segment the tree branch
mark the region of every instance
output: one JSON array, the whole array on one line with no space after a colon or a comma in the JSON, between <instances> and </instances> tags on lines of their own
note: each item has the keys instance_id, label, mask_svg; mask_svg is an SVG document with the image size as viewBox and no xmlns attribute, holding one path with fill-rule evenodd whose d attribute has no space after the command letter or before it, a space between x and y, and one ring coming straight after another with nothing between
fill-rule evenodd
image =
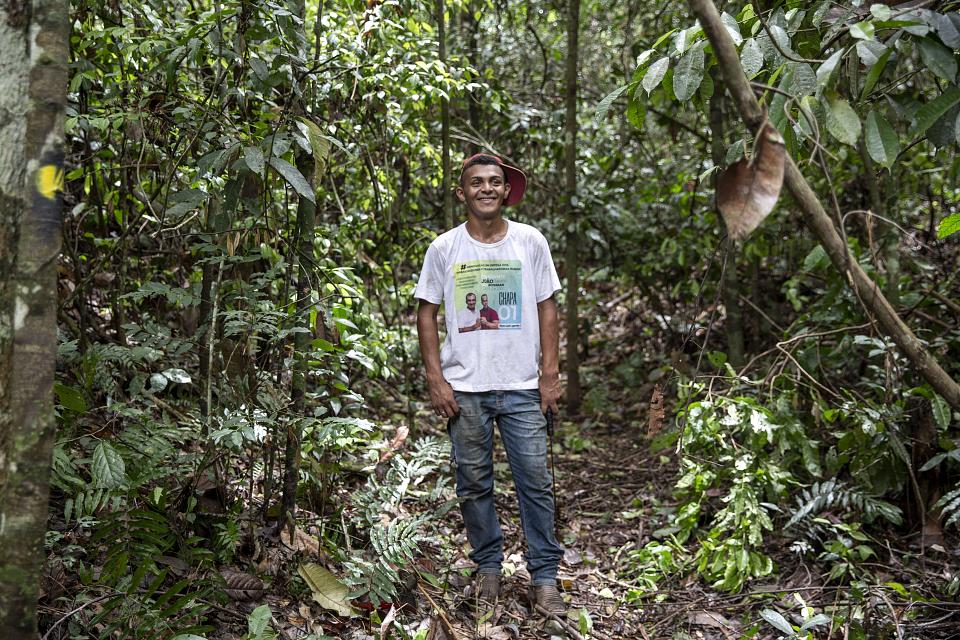
<instances>
[{"instance_id":1,"label":"tree branch","mask_svg":"<svg viewBox=\"0 0 960 640\"><path fill-rule=\"evenodd\" d=\"M920 375L955 409L960 409L960 385L948 374L903 321L876 285L862 269L837 231L821 203L789 154L786 159L785 183L800 207L805 222L824 248L834 266L844 275L868 314L874 316L885 333L890 336ZM743 71L733 42L723 26L719 13L711 0L689 0L690 8L698 19L714 50L727 87L745 123L755 134L765 119L765 115Z\"/></svg>"}]
</instances>

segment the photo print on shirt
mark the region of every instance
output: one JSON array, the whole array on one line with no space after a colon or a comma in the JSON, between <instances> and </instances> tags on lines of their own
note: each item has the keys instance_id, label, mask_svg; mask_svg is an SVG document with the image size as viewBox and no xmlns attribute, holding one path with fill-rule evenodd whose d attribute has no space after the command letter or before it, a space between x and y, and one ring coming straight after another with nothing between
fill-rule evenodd
<instances>
[{"instance_id":1,"label":"photo print on shirt","mask_svg":"<svg viewBox=\"0 0 960 640\"><path fill-rule=\"evenodd\" d=\"M453 264L455 294L455 306L458 330L462 333L478 330L521 330L522 312L522 264L520 260L476 260Z\"/></svg>"}]
</instances>

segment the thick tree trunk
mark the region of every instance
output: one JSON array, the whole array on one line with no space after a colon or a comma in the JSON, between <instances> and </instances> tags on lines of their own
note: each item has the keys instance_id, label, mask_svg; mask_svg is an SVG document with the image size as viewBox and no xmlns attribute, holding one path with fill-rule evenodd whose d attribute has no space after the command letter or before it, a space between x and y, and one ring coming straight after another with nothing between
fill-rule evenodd
<instances>
[{"instance_id":1,"label":"thick tree trunk","mask_svg":"<svg viewBox=\"0 0 960 640\"><path fill-rule=\"evenodd\" d=\"M577 105L578 43L580 0L568 0L567 41L567 55L565 81L566 99L564 152L566 227L567 231L566 261L565 268L567 279L566 316L566 341L567 403L569 413L573 414L579 411L582 396L579 373L579 273L579 228L576 214L577 204L576 199L577 177L576 169L577 147Z\"/></svg>"},{"instance_id":2,"label":"thick tree trunk","mask_svg":"<svg viewBox=\"0 0 960 640\"><path fill-rule=\"evenodd\" d=\"M805 222L824 248L834 266L845 275L854 292L868 313L875 317L883 331L892 339L922 377L955 409L960 409L960 385L952 379L899 316L878 287L863 270L837 231L818 198L799 170L792 158L786 157L785 183L801 209ZM718 11L710 0L690 0L691 9L700 22L717 55L726 85L745 123L755 133L764 122L765 116L742 69L735 47L720 18Z\"/></svg>"},{"instance_id":3,"label":"thick tree trunk","mask_svg":"<svg viewBox=\"0 0 960 640\"><path fill-rule=\"evenodd\" d=\"M728 360L736 369L743 365L745 352L740 295L741 289L737 270L740 251L737 243L727 242L727 254L722 285L722 293L725 310L725 327ZM709 104L709 121L711 133L711 155L714 166L718 168L714 175L714 186L719 176L719 168L723 166L725 158L725 149L722 105L724 92L721 88L714 92ZM722 87L717 69L712 69L715 86ZM723 227L722 217L718 214L718 223Z\"/></svg>"},{"instance_id":4,"label":"thick tree trunk","mask_svg":"<svg viewBox=\"0 0 960 640\"><path fill-rule=\"evenodd\" d=\"M48 510L49 472L55 433L52 394L56 349L56 270L60 247L63 125L66 102L68 43L68 6L63 2L39 0L35 4L7 3L0 7L0 45L5 61L0 67L0 233L0 577L0 638L29 638L37 636L36 605L44 556L43 545Z\"/></svg>"}]
</instances>

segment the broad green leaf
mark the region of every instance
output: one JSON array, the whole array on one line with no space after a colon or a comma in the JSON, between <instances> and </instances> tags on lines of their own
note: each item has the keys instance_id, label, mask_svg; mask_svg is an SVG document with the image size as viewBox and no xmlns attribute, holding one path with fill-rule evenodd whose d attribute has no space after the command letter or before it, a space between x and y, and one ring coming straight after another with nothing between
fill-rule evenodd
<instances>
[{"instance_id":1,"label":"broad green leaf","mask_svg":"<svg viewBox=\"0 0 960 640\"><path fill-rule=\"evenodd\" d=\"M817 79L814 71L807 63L791 63L793 67L789 90L795 97L800 98L814 93L817 87Z\"/></svg>"},{"instance_id":2,"label":"broad green leaf","mask_svg":"<svg viewBox=\"0 0 960 640\"><path fill-rule=\"evenodd\" d=\"M924 105L917 110L914 116L914 125L910 131L910 136L913 138L924 134L935 122L955 105L960 103L960 88L954 86L950 88L934 100Z\"/></svg>"},{"instance_id":3,"label":"broad green leaf","mask_svg":"<svg viewBox=\"0 0 960 640\"><path fill-rule=\"evenodd\" d=\"M925 66L937 76L951 83L955 81L957 73L957 63L954 52L931 38L927 37L919 40L919 47L921 58Z\"/></svg>"},{"instance_id":4,"label":"broad green leaf","mask_svg":"<svg viewBox=\"0 0 960 640\"><path fill-rule=\"evenodd\" d=\"M618 88L608 94L599 102L596 109L595 120L596 123L600 123L606 116L614 101L621 95L635 85L631 83Z\"/></svg>"},{"instance_id":5,"label":"broad green leaf","mask_svg":"<svg viewBox=\"0 0 960 640\"><path fill-rule=\"evenodd\" d=\"M350 604L348 588L328 570L322 566L314 563L303 563L298 568L298 572L310 588L315 601L323 607L345 616L356 616L356 612Z\"/></svg>"},{"instance_id":6,"label":"broad green leaf","mask_svg":"<svg viewBox=\"0 0 960 640\"><path fill-rule=\"evenodd\" d=\"M318 187L326 169L327 162L331 148L331 143L329 138L323 134L318 125L312 121L305 118L301 118L299 123L301 130L309 140L312 154L315 162L312 183L315 190Z\"/></svg>"},{"instance_id":7,"label":"broad green leaf","mask_svg":"<svg viewBox=\"0 0 960 640\"><path fill-rule=\"evenodd\" d=\"M704 46L699 43L693 47L680 59L674 72L673 83L674 94L679 101L684 102L692 98L702 81L704 70Z\"/></svg>"},{"instance_id":8,"label":"broad green leaf","mask_svg":"<svg viewBox=\"0 0 960 640\"><path fill-rule=\"evenodd\" d=\"M927 131L927 139L934 145L939 148L952 145L956 142L957 134L956 126L958 115L960 112L960 104L955 105L936 121Z\"/></svg>"},{"instance_id":9,"label":"broad green leaf","mask_svg":"<svg viewBox=\"0 0 960 640\"><path fill-rule=\"evenodd\" d=\"M864 86L861 93L861 100L865 99L873 90L880 78L892 53L892 49L887 49L880 57L870 68L865 79Z\"/></svg>"},{"instance_id":10,"label":"broad green leaf","mask_svg":"<svg viewBox=\"0 0 960 640\"><path fill-rule=\"evenodd\" d=\"M947 14L937 14L937 32L942 42L949 47L956 49L960 47L960 14L954 11Z\"/></svg>"},{"instance_id":11,"label":"broad green leaf","mask_svg":"<svg viewBox=\"0 0 960 640\"><path fill-rule=\"evenodd\" d=\"M265 166L265 162L263 152L259 147L244 147L244 160L250 170L256 174L262 176Z\"/></svg>"},{"instance_id":12,"label":"broad green leaf","mask_svg":"<svg viewBox=\"0 0 960 640\"><path fill-rule=\"evenodd\" d=\"M956 213L948 216L941 221L938 228L938 239L943 239L953 234L960 232L960 213Z\"/></svg>"},{"instance_id":13,"label":"broad green leaf","mask_svg":"<svg viewBox=\"0 0 960 640\"><path fill-rule=\"evenodd\" d=\"M851 107L846 99L836 99L830 103L830 107L827 113L827 120L826 125L827 129L839 142L853 146L857 144L861 131L861 122L855 111Z\"/></svg>"},{"instance_id":14,"label":"broad green leaf","mask_svg":"<svg viewBox=\"0 0 960 640\"><path fill-rule=\"evenodd\" d=\"M873 16L879 20L884 21L890 19L892 12L890 8L886 5L882 4L871 4L870 11Z\"/></svg>"},{"instance_id":15,"label":"broad green leaf","mask_svg":"<svg viewBox=\"0 0 960 640\"><path fill-rule=\"evenodd\" d=\"M54 390L58 397L59 403L65 408L78 413L84 413L87 409L87 405L85 400L81 391L72 387L58 383L54 383Z\"/></svg>"},{"instance_id":16,"label":"broad green leaf","mask_svg":"<svg viewBox=\"0 0 960 640\"><path fill-rule=\"evenodd\" d=\"M721 20L725 28L736 46L738 46L744 41L740 31L739 25L736 18L725 12L721 12Z\"/></svg>"},{"instance_id":17,"label":"broad green leaf","mask_svg":"<svg viewBox=\"0 0 960 640\"><path fill-rule=\"evenodd\" d=\"M269 157L269 164L282 175L287 182L293 187L300 196L312 202L316 203L314 190L310 184L300 171L295 166L280 158L276 157Z\"/></svg>"},{"instance_id":18,"label":"broad green leaf","mask_svg":"<svg viewBox=\"0 0 960 640\"><path fill-rule=\"evenodd\" d=\"M850 30L850 35L854 38L862 40L870 40L874 38L875 28L872 22L861 22L851 25Z\"/></svg>"},{"instance_id":19,"label":"broad green leaf","mask_svg":"<svg viewBox=\"0 0 960 640\"><path fill-rule=\"evenodd\" d=\"M125 463L119 454L107 441L101 441L93 453L91 469L92 479L95 486L100 488L115 489L123 486L125 479Z\"/></svg>"},{"instance_id":20,"label":"broad green leaf","mask_svg":"<svg viewBox=\"0 0 960 640\"><path fill-rule=\"evenodd\" d=\"M804 271L811 271L820 266L827 266L829 263L829 259L823 246L818 244L817 246L808 253L803 262L803 267Z\"/></svg>"},{"instance_id":21,"label":"broad green leaf","mask_svg":"<svg viewBox=\"0 0 960 640\"><path fill-rule=\"evenodd\" d=\"M832 54L826 61L821 64L816 73L818 86L821 90L828 85L834 72L846 50L842 49Z\"/></svg>"},{"instance_id":22,"label":"broad green leaf","mask_svg":"<svg viewBox=\"0 0 960 640\"><path fill-rule=\"evenodd\" d=\"M871 111L866 118L865 141L868 153L873 160L886 168L890 168L900 151L899 141L896 133L891 126L881 114L875 111Z\"/></svg>"},{"instance_id":23,"label":"broad green leaf","mask_svg":"<svg viewBox=\"0 0 960 640\"><path fill-rule=\"evenodd\" d=\"M855 49L860 60L865 66L870 67L877 63L882 56L889 50L886 46L874 40L865 40L857 43Z\"/></svg>"},{"instance_id":24,"label":"broad green leaf","mask_svg":"<svg viewBox=\"0 0 960 640\"><path fill-rule=\"evenodd\" d=\"M761 617L781 632L787 634L792 637L794 634L794 629L780 613L771 609L765 609L760 612Z\"/></svg>"},{"instance_id":25,"label":"broad green leaf","mask_svg":"<svg viewBox=\"0 0 960 640\"><path fill-rule=\"evenodd\" d=\"M645 64L650 57L655 53L655 49L647 49L638 55L636 62L637 67L640 67Z\"/></svg>"},{"instance_id":26,"label":"broad green leaf","mask_svg":"<svg viewBox=\"0 0 960 640\"><path fill-rule=\"evenodd\" d=\"M276 638L276 634L269 626L273 619L272 612L269 605L265 604L258 607L248 615L248 636L249 640L266 640Z\"/></svg>"},{"instance_id":27,"label":"broad green leaf","mask_svg":"<svg viewBox=\"0 0 960 640\"><path fill-rule=\"evenodd\" d=\"M806 96L799 102L799 111L797 121L801 132L809 137L815 137L819 132L819 127L816 114L820 105L816 98L812 96Z\"/></svg>"},{"instance_id":28,"label":"broad green leaf","mask_svg":"<svg viewBox=\"0 0 960 640\"><path fill-rule=\"evenodd\" d=\"M763 68L763 53L761 47L754 38L750 38L745 43L741 51L740 57L741 65L747 78L752 78Z\"/></svg>"},{"instance_id":29,"label":"broad green leaf","mask_svg":"<svg viewBox=\"0 0 960 640\"><path fill-rule=\"evenodd\" d=\"M931 399L931 406L934 419L937 425L942 429L947 429L951 421L951 409L948 403L938 394L934 394Z\"/></svg>"},{"instance_id":30,"label":"broad green leaf","mask_svg":"<svg viewBox=\"0 0 960 640\"><path fill-rule=\"evenodd\" d=\"M663 57L650 65L643 77L641 83L648 96L661 83L669 67L669 57Z\"/></svg>"},{"instance_id":31,"label":"broad green leaf","mask_svg":"<svg viewBox=\"0 0 960 640\"><path fill-rule=\"evenodd\" d=\"M646 111L644 103L640 100L635 98L629 102L626 114L628 122L638 129L642 129L645 122Z\"/></svg>"}]
</instances>

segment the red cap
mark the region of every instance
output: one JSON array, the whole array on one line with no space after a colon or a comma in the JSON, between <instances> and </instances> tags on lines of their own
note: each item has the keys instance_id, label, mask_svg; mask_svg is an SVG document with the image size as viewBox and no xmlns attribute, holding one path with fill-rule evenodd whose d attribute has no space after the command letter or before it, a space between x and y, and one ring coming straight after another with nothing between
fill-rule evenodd
<instances>
[{"instance_id":1,"label":"red cap","mask_svg":"<svg viewBox=\"0 0 960 640\"><path fill-rule=\"evenodd\" d=\"M484 157L494 160L504 171L506 179L510 187L510 191L502 206L510 206L515 205L521 201L525 192L526 182L526 178L523 172L518 168L505 164L499 156L485 153L477 153L465 159L462 164L461 173L461 179L463 171L467 165L477 158Z\"/></svg>"}]
</instances>

